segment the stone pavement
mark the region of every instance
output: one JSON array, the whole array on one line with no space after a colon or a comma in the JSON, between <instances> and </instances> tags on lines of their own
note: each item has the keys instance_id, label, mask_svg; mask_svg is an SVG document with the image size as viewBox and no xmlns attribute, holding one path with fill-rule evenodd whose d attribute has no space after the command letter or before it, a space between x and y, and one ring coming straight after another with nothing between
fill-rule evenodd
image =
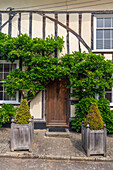
<instances>
[{"instance_id":1,"label":"stone pavement","mask_svg":"<svg viewBox=\"0 0 113 170\"><path fill-rule=\"evenodd\" d=\"M45 134L46 130L34 130L34 140L32 150L32 152L24 151L17 151L11 152L10 149L10 128L0 128L0 157L25 158L32 158L49 159L68 160L77 160L100 161L113 161L113 134L107 136L107 155L106 157L102 156L93 156L87 157L81 145L81 135L80 133L70 132L71 137L70 138L56 137L46 137Z\"/></svg>"}]
</instances>

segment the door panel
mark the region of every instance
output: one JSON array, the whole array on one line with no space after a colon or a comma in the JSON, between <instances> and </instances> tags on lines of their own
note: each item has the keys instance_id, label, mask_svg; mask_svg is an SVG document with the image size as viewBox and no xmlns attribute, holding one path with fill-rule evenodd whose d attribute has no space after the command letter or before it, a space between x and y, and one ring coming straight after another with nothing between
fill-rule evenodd
<instances>
[{"instance_id":1,"label":"door panel","mask_svg":"<svg viewBox=\"0 0 113 170\"><path fill-rule=\"evenodd\" d=\"M69 126L69 89L66 88L68 84L69 86L69 80L67 79L62 79L61 81L57 80L54 81L50 83L47 87L47 99L46 97L47 104L46 106L47 110L46 108L47 118L47 126Z\"/></svg>"}]
</instances>

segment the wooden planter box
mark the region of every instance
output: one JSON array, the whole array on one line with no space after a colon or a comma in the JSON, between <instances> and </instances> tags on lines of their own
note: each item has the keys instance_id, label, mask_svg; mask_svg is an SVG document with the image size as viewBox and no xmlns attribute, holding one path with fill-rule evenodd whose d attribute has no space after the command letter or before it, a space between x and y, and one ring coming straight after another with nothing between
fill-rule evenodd
<instances>
[{"instance_id":1,"label":"wooden planter box","mask_svg":"<svg viewBox=\"0 0 113 170\"><path fill-rule=\"evenodd\" d=\"M88 124L86 129L82 123L82 145L87 155L87 156L94 155L102 155L106 156L106 127L105 129L106 125L104 125L104 129L98 130L90 130L89 126Z\"/></svg>"},{"instance_id":2,"label":"wooden planter box","mask_svg":"<svg viewBox=\"0 0 113 170\"><path fill-rule=\"evenodd\" d=\"M14 123L14 119L12 119L11 128L11 151L18 150L27 150L32 151L32 144L34 136L34 123L33 119L31 119L29 120L29 124L16 124Z\"/></svg>"}]
</instances>

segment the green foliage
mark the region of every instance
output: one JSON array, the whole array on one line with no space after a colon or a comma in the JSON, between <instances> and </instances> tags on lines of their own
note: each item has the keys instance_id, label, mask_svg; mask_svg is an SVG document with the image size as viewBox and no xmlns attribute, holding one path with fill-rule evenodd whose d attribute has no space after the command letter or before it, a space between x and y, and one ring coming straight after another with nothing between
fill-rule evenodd
<instances>
[{"instance_id":1,"label":"green foliage","mask_svg":"<svg viewBox=\"0 0 113 170\"><path fill-rule=\"evenodd\" d=\"M80 132L82 124L82 120L85 120L86 116L88 113L92 103L96 102L97 104L97 99L92 98L94 97L89 98L87 97L82 99L78 102L79 103L75 105L75 118L72 122L72 129L74 129L78 132Z\"/></svg>"},{"instance_id":2,"label":"green foliage","mask_svg":"<svg viewBox=\"0 0 113 170\"><path fill-rule=\"evenodd\" d=\"M29 123L29 119L31 119L31 116L28 104L26 99L23 99L17 111L15 118L15 123L18 124L28 124Z\"/></svg>"},{"instance_id":3,"label":"green foliage","mask_svg":"<svg viewBox=\"0 0 113 170\"><path fill-rule=\"evenodd\" d=\"M21 93L24 89L25 90L27 94L27 98L33 98L36 94L38 92L45 89L46 84L50 81L55 79L56 78L60 79L64 76L63 75L62 69L63 70L58 63L59 63L59 59L54 57L55 53L55 50L62 52L63 44L64 43L63 38L57 37L57 39L54 38L56 37L50 36L52 37L49 36L44 40L40 38L34 38L32 39L28 36L26 34L15 37L8 36L2 33L0 33L1 40L0 41L0 55L1 59L5 59L5 60L13 62L18 59L22 61L22 67L26 68L25 69L25 70L16 69L8 75L7 79L5 80L6 82L4 85L6 90L10 96L14 96L15 92L15 90L19 90Z\"/></svg>"},{"instance_id":4,"label":"green foliage","mask_svg":"<svg viewBox=\"0 0 113 170\"><path fill-rule=\"evenodd\" d=\"M106 124L107 132L109 133L113 133L113 116L112 112L113 112L111 109L110 111L110 102L105 98L101 98L98 102L98 107L99 109L104 122Z\"/></svg>"},{"instance_id":5,"label":"green foliage","mask_svg":"<svg viewBox=\"0 0 113 170\"><path fill-rule=\"evenodd\" d=\"M6 123L8 121L9 121L10 118L15 116L16 112L16 110L12 104L2 104L0 110L0 127L2 127L2 125Z\"/></svg>"},{"instance_id":6,"label":"green foliage","mask_svg":"<svg viewBox=\"0 0 113 170\"><path fill-rule=\"evenodd\" d=\"M111 60L105 60L104 56L95 54L93 53L86 53L74 52L73 54L69 56L67 55L63 57L62 61L65 61L65 66L68 62L67 67L70 68L70 76L69 74L70 80L71 82L70 87L74 89L72 93L72 96L77 98L80 100L83 98L89 97L93 97L98 94L100 97L104 97L105 91L104 92L105 87L110 88L111 88L113 80L113 79L111 76L113 73L113 65Z\"/></svg>"},{"instance_id":7,"label":"green foliage","mask_svg":"<svg viewBox=\"0 0 113 170\"><path fill-rule=\"evenodd\" d=\"M97 104L95 103L93 103L92 102L91 107L88 114L87 114L86 118L84 122L84 126L87 127L88 123L90 128L92 130L98 130L103 129L103 122L102 117L98 108Z\"/></svg>"},{"instance_id":8,"label":"green foliage","mask_svg":"<svg viewBox=\"0 0 113 170\"><path fill-rule=\"evenodd\" d=\"M40 38L31 38L25 34L15 37L8 36L0 32L1 41L0 39L0 55L1 59L4 59L12 62L18 59L22 61L22 66L26 66L24 70L17 69L10 73L5 81L7 82L3 85L6 87L6 90L10 96L14 96L14 91L17 90L21 91L26 90L27 98L33 98L39 90L44 90L49 81L53 80L57 78L60 79L65 76L69 78L70 82L71 82L69 87L74 89L71 95L81 100L82 98L89 97L93 97L98 94L101 97L103 97L105 93L104 91L105 87L111 88L113 79L111 76L113 73L113 65L111 60L105 60L104 56L100 55L97 55L93 53L85 53L75 52L72 54L63 56L59 59L54 57L55 55L55 50L61 53L63 46L63 42L64 44L63 38L58 37L56 40L53 36L49 36L44 40Z\"/></svg>"},{"instance_id":9,"label":"green foliage","mask_svg":"<svg viewBox=\"0 0 113 170\"><path fill-rule=\"evenodd\" d=\"M104 88L111 88L113 85L113 77L111 76L113 73L113 64L111 60L105 60L104 56L95 54L90 52L88 53L73 52L73 54L63 56L59 59L54 57L55 55L55 49L57 52L61 52L63 47L63 42L64 44L63 38L58 37L56 40L53 36L49 36L44 40L40 38L31 38L25 34L15 37L13 37L0 33L0 58L9 61L13 62L18 59L18 60L22 61L22 67L25 66L25 70L16 69L9 74L4 85L6 90L11 97L15 94L14 92L18 90L22 92L24 89L27 99L32 98L40 91L45 89L47 84L55 79L61 79L65 77L69 78L71 84L67 87L73 89L71 96L72 96L79 100L80 103L76 106L75 119L72 123L73 128L80 132L81 122L85 117L92 102L96 102L103 111L100 110L104 121L107 125L107 129L109 132L113 131L112 127L113 123L111 119L111 111L108 110L107 103L104 100L104 106L100 105L99 104L96 99L91 99L98 95L102 98L104 98L105 92ZM85 100L85 103L82 103L82 100ZM91 100L88 104L87 100ZM86 107L81 107L84 105Z\"/></svg>"},{"instance_id":10,"label":"green foliage","mask_svg":"<svg viewBox=\"0 0 113 170\"><path fill-rule=\"evenodd\" d=\"M75 114L75 118L72 122L72 128L76 130L78 132L80 132L82 123L82 120L86 120L85 119L88 113L92 103L95 103L93 102L97 103L100 113L103 119L104 124L106 124L107 132L109 133L113 133L113 111L111 110L110 109L110 103L107 99L103 98L102 98L99 100L98 100L94 98L84 98L80 100L78 104L75 105L75 110L76 108Z\"/></svg>"}]
</instances>

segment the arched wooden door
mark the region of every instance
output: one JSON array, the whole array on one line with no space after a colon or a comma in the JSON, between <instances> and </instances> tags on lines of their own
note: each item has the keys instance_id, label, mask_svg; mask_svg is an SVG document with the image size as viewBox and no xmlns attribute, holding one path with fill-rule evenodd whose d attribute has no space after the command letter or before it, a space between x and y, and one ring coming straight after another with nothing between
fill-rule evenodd
<instances>
[{"instance_id":1,"label":"arched wooden door","mask_svg":"<svg viewBox=\"0 0 113 170\"><path fill-rule=\"evenodd\" d=\"M57 80L54 81L48 84L47 88L46 103L46 113L47 117L46 126L59 126L68 127L69 125L69 90L70 89L66 88L69 84L69 80L67 79L62 79L61 81Z\"/></svg>"}]
</instances>

